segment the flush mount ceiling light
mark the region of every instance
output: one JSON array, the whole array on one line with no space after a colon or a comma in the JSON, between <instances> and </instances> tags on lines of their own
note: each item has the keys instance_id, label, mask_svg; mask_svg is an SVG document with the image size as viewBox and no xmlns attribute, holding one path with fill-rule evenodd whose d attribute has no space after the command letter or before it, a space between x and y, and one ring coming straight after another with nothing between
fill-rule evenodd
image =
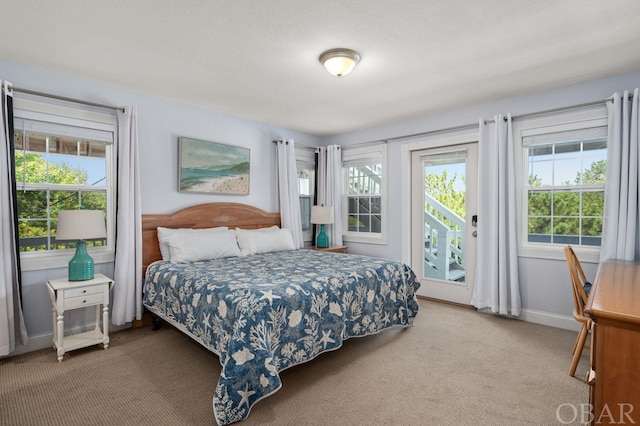
<instances>
[{"instance_id":1,"label":"flush mount ceiling light","mask_svg":"<svg viewBox=\"0 0 640 426\"><path fill-rule=\"evenodd\" d=\"M360 60L360 55L353 50L344 48L337 48L326 51L320 55L319 60L329 73L337 77L341 77L349 74Z\"/></svg>"}]
</instances>

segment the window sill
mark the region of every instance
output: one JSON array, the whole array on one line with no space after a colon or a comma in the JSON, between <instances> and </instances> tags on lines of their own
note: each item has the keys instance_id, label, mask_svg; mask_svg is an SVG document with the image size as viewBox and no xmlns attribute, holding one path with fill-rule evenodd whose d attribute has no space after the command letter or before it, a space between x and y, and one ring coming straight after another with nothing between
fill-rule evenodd
<instances>
[{"instance_id":1,"label":"window sill","mask_svg":"<svg viewBox=\"0 0 640 426\"><path fill-rule=\"evenodd\" d=\"M383 245L387 243L386 241L386 237L366 237L362 236L344 235L343 233L343 241L346 242L356 243L375 244L379 244Z\"/></svg>"},{"instance_id":2,"label":"window sill","mask_svg":"<svg viewBox=\"0 0 640 426\"><path fill-rule=\"evenodd\" d=\"M533 258L553 260L559 260L566 261L564 253L564 245L544 245L536 246L529 245L525 246L520 246L518 250L518 257ZM600 251L600 247L584 247L572 245L573 248L581 262L588 263L599 263Z\"/></svg>"},{"instance_id":3,"label":"window sill","mask_svg":"<svg viewBox=\"0 0 640 426\"><path fill-rule=\"evenodd\" d=\"M69 251L65 251L60 253L50 253L37 255L29 253L25 255L25 253L21 254L21 268L22 272L41 270L64 268L68 267L69 260L73 257L73 252ZM89 255L94 259L94 264L110 263L115 260L115 255L113 251L109 250L94 251L88 250Z\"/></svg>"}]
</instances>

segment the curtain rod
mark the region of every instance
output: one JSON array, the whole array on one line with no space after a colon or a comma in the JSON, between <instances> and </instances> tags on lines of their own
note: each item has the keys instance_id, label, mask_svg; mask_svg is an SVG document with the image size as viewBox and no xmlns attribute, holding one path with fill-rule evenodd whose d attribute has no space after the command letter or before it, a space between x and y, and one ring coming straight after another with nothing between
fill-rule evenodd
<instances>
[{"instance_id":1,"label":"curtain rod","mask_svg":"<svg viewBox=\"0 0 640 426\"><path fill-rule=\"evenodd\" d=\"M115 110L119 110L123 112L125 108L108 105L90 102L57 95L50 94L16 87L12 87L13 91L31 95L46 97L59 100L91 106L110 109Z\"/></svg>"},{"instance_id":2,"label":"curtain rod","mask_svg":"<svg viewBox=\"0 0 640 426\"><path fill-rule=\"evenodd\" d=\"M612 97L603 100L595 101L588 102L565 107L561 107L545 110L513 116L512 115L512 120L527 117L538 115L542 115L555 112L581 108L600 104L604 103L608 101L613 101ZM493 119L484 120L485 125L496 121ZM506 121L506 117L503 119Z\"/></svg>"},{"instance_id":3,"label":"curtain rod","mask_svg":"<svg viewBox=\"0 0 640 426\"><path fill-rule=\"evenodd\" d=\"M400 140L407 139L441 133L460 130L479 126L477 122L472 123L445 128L404 135L389 138L379 139L371 141L352 144L347 145L346 147L350 147L378 143L386 143Z\"/></svg>"},{"instance_id":4,"label":"curtain rod","mask_svg":"<svg viewBox=\"0 0 640 426\"><path fill-rule=\"evenodd\" d=\"M447 132L461 130L478 126L478 122L474 123L471 123L460 125L434 130L417 133L399 136L390 138L386 138L381 140L383 142L390 142L417 137Z\"/></svg>"},{"instance_id":5,"label":"curtain rod","mask_svg":"<svg viewBox=\"0 0 640 426\"><path fill-rule=\"evenodd\" d=\"M305 149L314 150L317 148L304 145L297 145L296 148L301 148ZM272 140L272 143L277 143L283 141L286 143L284 144L288 144L288 142L289 141L280 139L278 140Z\"/></svg>"},{"instance_id":6,"label":"curtain rod","mask_svg":"<svg viewBox=\"0 0 640 426\"><path fill-rule=\"evenodd\" d=\"M380 139L373 141L351 144L347 146L353 146L383 142L389 142L418 137L453 131L461 130L478 126L478 122L474 123L466 124L441 129L428 131L405 135L390 138ZM550 113L560 111L580 108L595 105L609 101L613 101L614 100L610 97L606 99L579 104L571 106L561 107L552 109L512 116L512 119L522 118L525 117ZM486 124L494 122L494 119L484 120L485 125ZM633 98L630 94L629 99Z\"/></svg>"}]
</instances>

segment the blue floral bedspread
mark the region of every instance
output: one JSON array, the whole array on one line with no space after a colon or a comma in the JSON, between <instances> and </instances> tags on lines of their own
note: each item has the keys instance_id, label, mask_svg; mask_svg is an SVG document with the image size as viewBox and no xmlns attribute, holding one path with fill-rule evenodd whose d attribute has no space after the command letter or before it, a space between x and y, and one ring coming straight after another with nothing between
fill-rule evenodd
<instances>
[{"instance_id":1,"label":"blue floral bedspread","mask_svg":"<svg viewBox=\"0 0 640 426\"><path fill-rule=\"evenodd\" d=\"M394 325L411 325L418 311L415 292L420 285L413 271L401 262L363 256L304 250L296 250L188 263L154 262L147 270L144 287L144 304L150 311L171 323L219 356L222 369L213 399L213 407L216 420L221 426L247 418L253 404L277 391L282 386L278 372L312 359L321 353L339 348L345 339L372 334Z\"/></svg>"}]
</instances>

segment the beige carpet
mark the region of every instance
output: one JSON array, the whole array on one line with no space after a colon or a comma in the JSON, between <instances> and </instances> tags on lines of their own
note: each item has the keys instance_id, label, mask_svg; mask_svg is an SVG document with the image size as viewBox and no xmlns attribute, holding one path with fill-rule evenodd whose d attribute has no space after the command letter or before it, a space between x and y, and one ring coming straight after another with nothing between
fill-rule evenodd
<instances>
[{"instance_id":1,"label":"beige carpet","mask_svg":"<svg viewBox=\"0 0 640 426\"><path fill-rule=\"evenodd\" d=\"M568 377L570 355L576 336L573 332L476 313L471 310L420 300L421 308L413 328L387 330L377 335L347 341L340 350L322 355L310 362L282 372L283 388L274 395L257 403L243 426L256 425L535 425L580 424L571 408L588 403L588 386L583 380L589 359L586 350L574 378ZM43 350L0 360L0 425L216 425L212 410L212 396L220 369L218 358L168 326L153 333L148 327L111 334L111 345L107 351L97 346L67 353L63 362L58 364L54 350Z\"/></svg>"}]
</instances>

